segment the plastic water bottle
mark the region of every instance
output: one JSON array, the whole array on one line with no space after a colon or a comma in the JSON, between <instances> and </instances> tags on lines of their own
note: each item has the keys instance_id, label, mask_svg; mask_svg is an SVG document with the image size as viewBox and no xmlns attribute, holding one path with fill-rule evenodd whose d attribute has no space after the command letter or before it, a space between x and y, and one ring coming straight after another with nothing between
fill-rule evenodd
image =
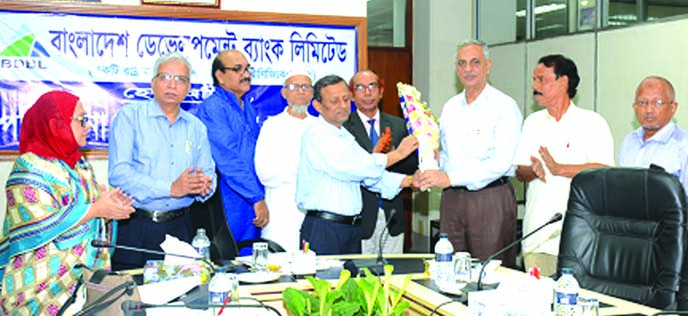
<instances>
[{"instance_id":1,"label":"plastic water bottle","mask_svg":"<svg viewBox=\"0 0 688 316\"><path fill-rule=\"evenodd\" d=\"M227 296L232 295L233 285L232 281L230 278L228 273L223 269L219 268L215 270L215 274L212 278L209 284L209 298L208 302L211 304L221 305L227 302ZM211 308L216 312L221 308L218 307Z\"/></svg>"},{"instance_id":2,"label":"plastic water bottle","mask_svg":"<svg viewBox=\"0 0 688 316\"><path fill-rule=\"evenodd\" d=\"M577 302L580 289L579 285L573 274L574 274L573 269L567 268L563 268L561 277L557 281L554 296L554 302L555 316L570 316L577 315Z\"/></svg>"},{"instance_id":3,"label":"plastic water bottle","mask_svg":"<svg viewBox=\"0 0 688 316\"><path fill-rule=\"evenodd\" d=\"M204 259L209 260L210 258L210 241L207 236L204 228L198 228L197 233L192 241L192 245L196 250Z\"/></svg>"},{"instance_id":4,"label":"plastic water bottle","mask_svg":"<svg viewBox=\"0 0 688 316\"><path fill-rule=\"evenodd\" d=\"M435 270L437 275L433 278L440 287L453 285L455 283L455 279L453 261L453 254L454 250L452 244L448 239L448 235L445 233L441 233L438 241L435 246Z\"/></svg>"}]
</instances>

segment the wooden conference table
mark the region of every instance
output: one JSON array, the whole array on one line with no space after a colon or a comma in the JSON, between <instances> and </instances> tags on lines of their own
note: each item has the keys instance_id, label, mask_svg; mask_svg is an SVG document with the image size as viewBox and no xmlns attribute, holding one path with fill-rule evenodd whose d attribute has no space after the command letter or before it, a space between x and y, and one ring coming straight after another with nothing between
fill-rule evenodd
<instances>
[{"instance_id":1,"label":"wooden conference table","mask_svg":"<svg viewBox=\"0 0 688 316\"><path fill-rule=\"evenodd\" d=\"M423 285L424 282L409 282L403 298L410 303L409 315L429 315L436 306L455 299L433 290ZM282 302L282 292L289 287L300 289L310 289L310 283L306 280L298 280L294 282L287 282L253 285L241 285L240 290L242 296L249 295L279 310L283 315L287 315ZM599 315L651 315L660 311L655 309L620 299L582 289L580 294L585 297L594 297L600 301ZM442 306L437 310L436 315L468 315L468 307L457 301ZM398 258L423 260L432 258L433 254L403 254L399 255L385 255L385 258L392 259ZM322 256L322 258L333 259L367 259L376 257L369 255L348 255L346 256ZM407 274L404 275L393 275L391 283L393 288L400 289ZM502 276L522 272L501 267L496 270L499 280ZM411 273L412 280L425 280L429 277L423 273ZM332 280L332 284L336 284L336 280Z\"/></svg>"}]
</instances>

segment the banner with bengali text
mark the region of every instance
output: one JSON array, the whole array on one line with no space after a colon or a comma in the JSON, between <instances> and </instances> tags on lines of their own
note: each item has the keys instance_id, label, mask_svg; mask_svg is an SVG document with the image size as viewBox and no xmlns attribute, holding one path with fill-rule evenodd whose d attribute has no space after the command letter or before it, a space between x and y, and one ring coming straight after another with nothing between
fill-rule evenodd
<instances>
[{"instance_id":1,"label":"banner with bengali text","mask_svg":"<svg viewBox=\"0 0 688 316\"><path fill-rule=\"evenodd\" d=\"M21 119L26 111L42 93L55 89L68 90L81 98L92 126L86 148L106 149L110 123L119 108L128 103L153 99L151 82L155 60L160 56L170 52L178 52L185 56L192 65L191 90L181 107L194 113L198 105L215 90L211 75L211 63L219 51L235 48L245 53L254 71L252 75L252 88L247 95L257 107L259 124L263 123L268 117L282 112L286 105L280 93L286 74L295 69L305 69L316 80L324 75L337 74L347 80L355 73L358 65L357 55L358 49L356 26L317 26L301 24L246 22L169 18L159 18L8 11L0 11L0 149L17 149Z\"/></svg>"}]
</instances>

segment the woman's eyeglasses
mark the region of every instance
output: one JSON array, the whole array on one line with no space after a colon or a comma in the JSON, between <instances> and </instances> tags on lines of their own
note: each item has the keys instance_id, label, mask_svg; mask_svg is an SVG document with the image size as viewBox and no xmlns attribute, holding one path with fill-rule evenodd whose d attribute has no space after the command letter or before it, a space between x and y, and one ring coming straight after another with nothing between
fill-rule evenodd
<instances>
[{"instance_id":1,"label":"woman's eyeglasses","mask_svg":"<svg viewBox=\"0 0 688 316\"><path fill-rule=\"evenodd\" d=\"M87 127L85 126L89 123L89 119L88 117L84 115L85 116L79 116L71 118L75 121L79 121L80 122L82 127Z\"/></svg>"}]
</instances>

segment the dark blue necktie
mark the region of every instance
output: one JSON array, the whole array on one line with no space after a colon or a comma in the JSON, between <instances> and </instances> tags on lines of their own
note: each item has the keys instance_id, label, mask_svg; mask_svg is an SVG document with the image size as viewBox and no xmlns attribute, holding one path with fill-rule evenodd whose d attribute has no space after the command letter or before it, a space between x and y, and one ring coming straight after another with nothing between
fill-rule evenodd
<instances>
[{"instance_id":1,"label":"dark blue necktie","mask_svg":"<svg viewBox=\"0 0 688 316\"><path fill-rule=\"evenodd\" d=\"M375 147L379 139L378 133L376 132L374 122L375 124L376 119L372 118L374 119L369 119L368 122L370 126L370 131L369 135L372 145L373 149ZM378 198L379 200L379 208L383 208L382 201L382 200Z\"/></svg>"},{"instance_id":2,"label":"dark blue necktie","mask_svg":"<svg viewBox=\"0 0 688 316\"><path fill-rule=\"evenodd\" d=\"M375 129L375 125L374 124L376 119L369 119L368 122L370 126L370 131L369 135L373 148L374 148L377 143L379 139L379 137Z\"/></svg>"}]
</instances>

